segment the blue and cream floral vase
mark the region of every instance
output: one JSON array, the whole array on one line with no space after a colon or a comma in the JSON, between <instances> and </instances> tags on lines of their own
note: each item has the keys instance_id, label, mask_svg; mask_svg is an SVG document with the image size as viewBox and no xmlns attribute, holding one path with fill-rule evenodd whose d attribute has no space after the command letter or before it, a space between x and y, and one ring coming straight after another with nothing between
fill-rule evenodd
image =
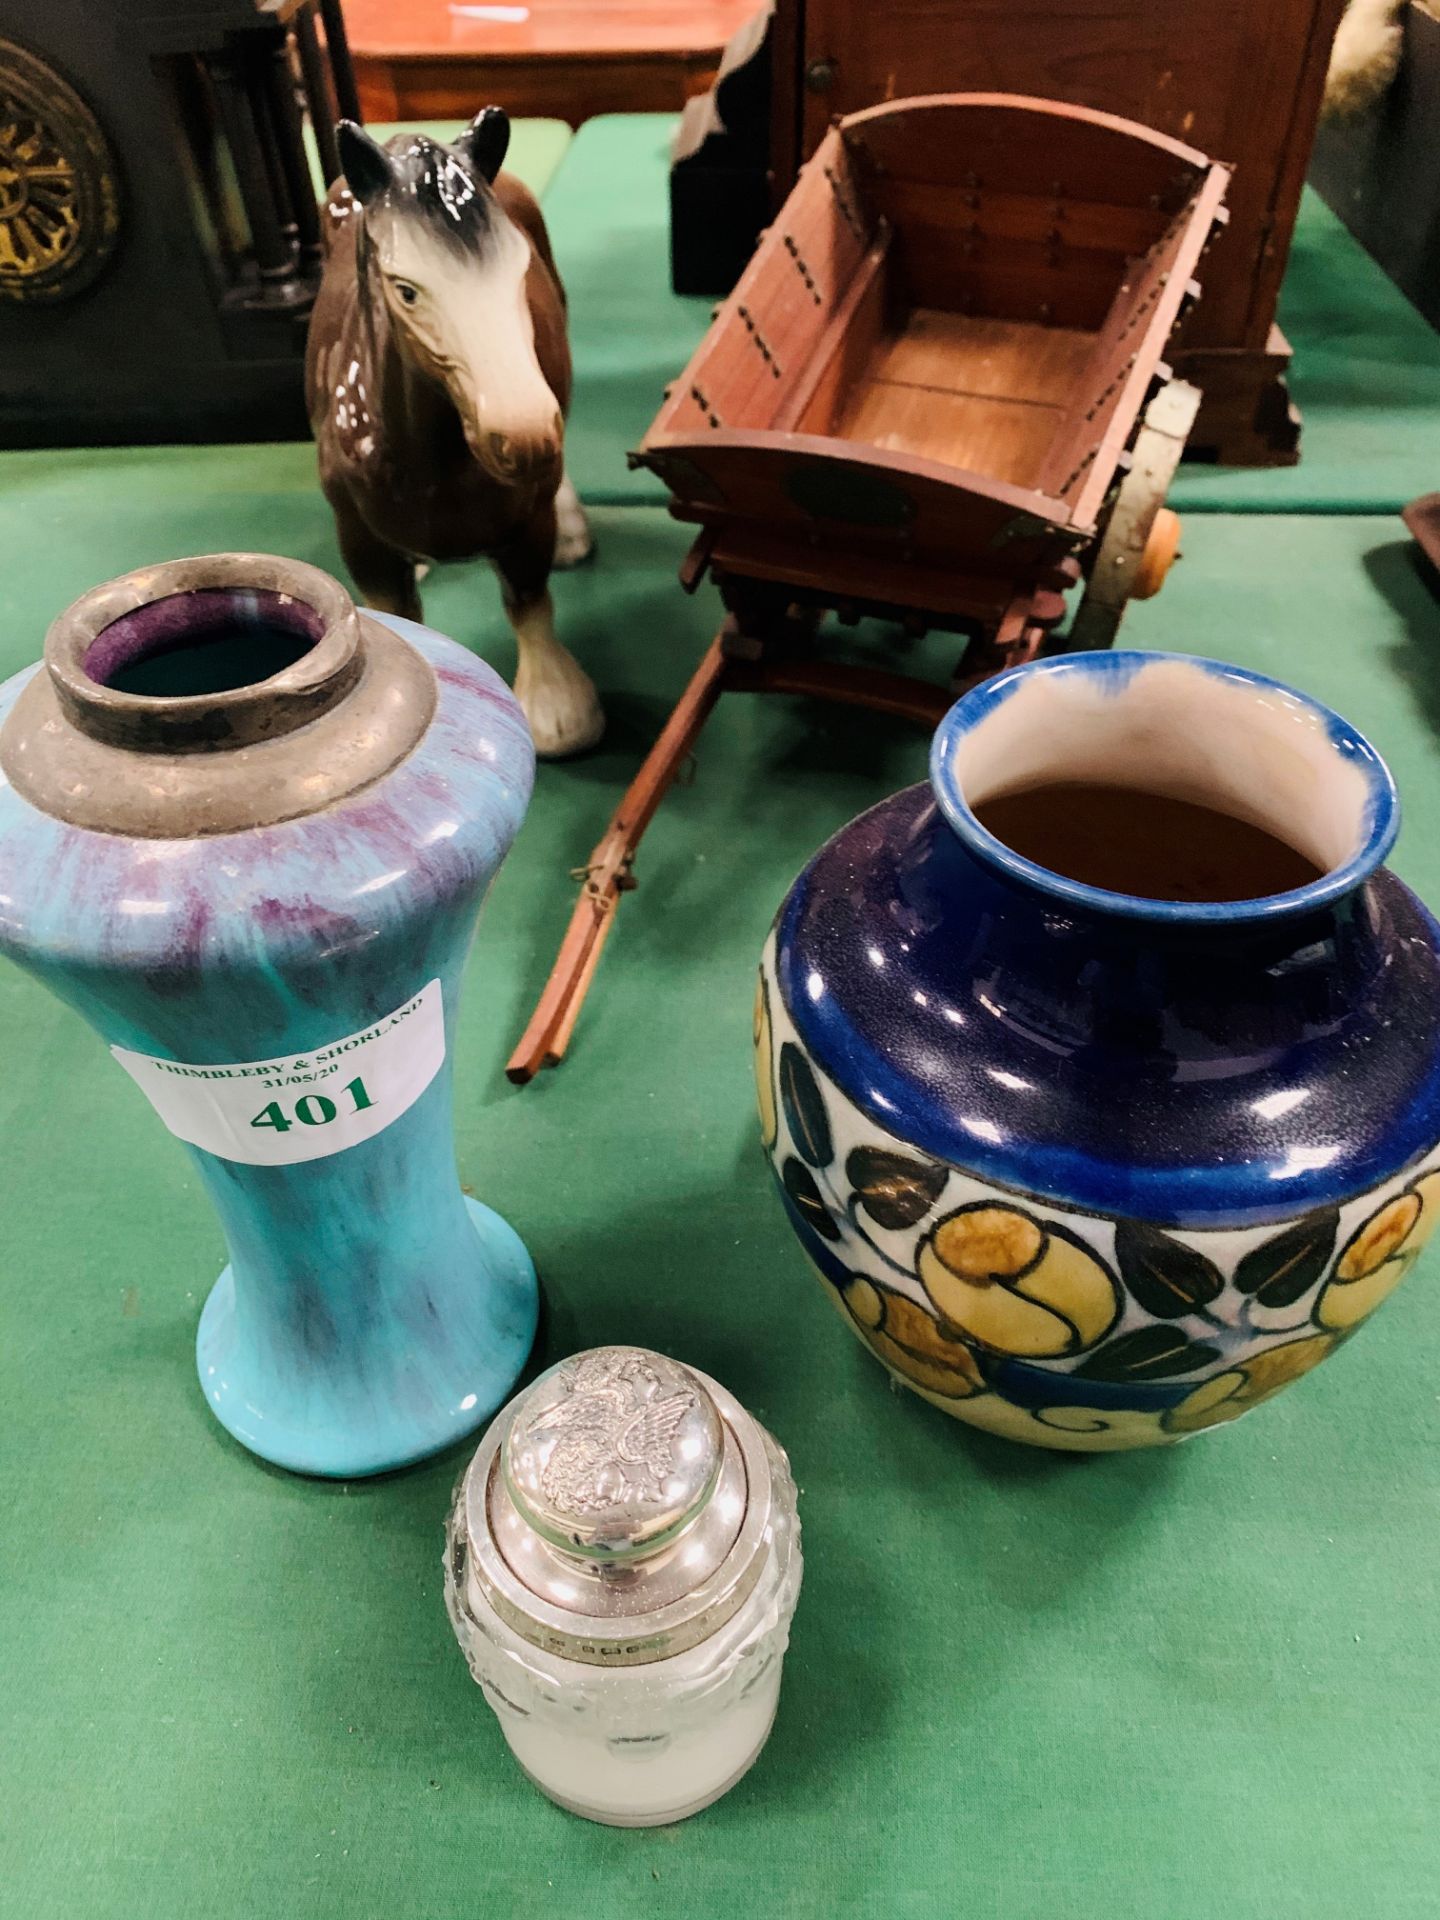
<instances>
[{"instance_id":1,"label":"blue and cream floral vase","mask_svg":"<svg viewBox=\"0 0 1440 1920\"><path fill-rule=\"evenodd\" d=\"M83 595L50 629L43 663L0 686L0 946L97 1028L121 1067L193 1156L224 1230L231 1261L207 1299L196 1341L200 1381L213 1414L249 1449L284 1468L341 1477L405 1466L481 1426L509 1396L535 1337L538 1300L533 1264L512 1228L459 1187L451 1128L453 1041L461 974L481 900L522 822L534 775L531 739L515 699L492 671L458 646L411 623L358 612L341 586L313 566L237 553L149 567Z\"/></svg>"},{"instance_id":2,"label":"blue and cream floral vase","mask_svg":"<svg viewBox=\"0 0 1440 1920\"><path fill-rule=\"evenodd\" d=\"M929 783L889 798L844 828L807 866L782 907L764 955L754 1017L763 1138L794 1230L841 1316L898 1379L941 1408L997 1435L1066 1450L1105 1450L1162 1444L1238 1417L1314 1367L1346 1340L1408 1272L1440 1216L1440 934L1426 907L1382 865L1399 825L1393 781L1372 747L1332 711L1257 674L1186 656L1115 652L1061 656L1000 674L959 700L934 736ZM1018 789L1132 788L1137 809L1159 794L1249 823L1306 856L1310 878L1256 898L1182 899L1113 891L1039 862L983 825L988 802Z\"/></svg>"}]
</instances>

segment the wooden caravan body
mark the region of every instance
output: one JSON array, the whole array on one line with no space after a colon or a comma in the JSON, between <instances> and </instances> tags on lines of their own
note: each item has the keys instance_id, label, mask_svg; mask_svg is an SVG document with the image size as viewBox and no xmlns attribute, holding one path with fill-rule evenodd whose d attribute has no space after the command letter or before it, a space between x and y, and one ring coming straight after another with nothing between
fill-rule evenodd
<instances>
[{"instance_id":1,"label":"wooden caravan body","mask_svg":"<svg viewBox=\"0 0 1440 1920\"><path fill-rule=\"evenodd\" d=\"M825 138L631 460L652 468L673 492L672 511L704 528L701 552L723 586L761 583L817 604L918 616L928 624L993 636L1018 620L1051 625L1064 607L1058 596L1094 558L1148 402L1170 378L1163 356L1172 331L1199 291L1195 270L1223 211L1228 170L1193 149L1132 122L1074 106L995 94L954 94L890 103L842 119Z\"/></svg>"},{"instance_id":2,"label":"wooden caravan body","mask_svg":"<svg viewBox=\"0 0 1440 1920\"><path fill-rule=\"evenodd\" d=\"M1197 262L1222 214L1228 171L1173 139L1101 112L1018 97L972 93L897 102L848 116L828 133L635 454L671 488L673 512L702 526L681 578L692 588L709 567L729 613L585 865L583 887L552 974L507 1069L520 1083L563 1058L645 830L723 691L782 692L844 702L934 727L954 693L927 680L825 657L815 635L816 612L875 613L968 636L953 689L1036 653L1065 610L1065 592L1087 576L1065 647L1109 645L1128 598L1154 591L1175 551L1178 523L1160 507L1200 397L1162 361L1172 329L1197 293Z\"/></svg>"}]
</instances>

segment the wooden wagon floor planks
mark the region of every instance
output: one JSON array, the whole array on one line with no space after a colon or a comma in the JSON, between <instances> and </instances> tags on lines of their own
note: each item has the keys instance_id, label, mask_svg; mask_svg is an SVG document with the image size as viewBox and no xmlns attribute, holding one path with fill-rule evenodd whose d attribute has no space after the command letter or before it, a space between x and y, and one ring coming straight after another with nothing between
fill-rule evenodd
<instances>
[{"instance_id":1,"label":"wooden wagon floor planks","mask_svg":"<svg viewBox=\"0 0 1440 1920\"><path fill-rule=\"evenodd\" d=\"M1098 337L1092 332L917 307L907 314L898 329L883 336L848 395L842 400L834 430L839 436L977 471L1016 485L1033 485L1058 428L1083 390L1083 374Z\"/></svg>"}]
</instances>

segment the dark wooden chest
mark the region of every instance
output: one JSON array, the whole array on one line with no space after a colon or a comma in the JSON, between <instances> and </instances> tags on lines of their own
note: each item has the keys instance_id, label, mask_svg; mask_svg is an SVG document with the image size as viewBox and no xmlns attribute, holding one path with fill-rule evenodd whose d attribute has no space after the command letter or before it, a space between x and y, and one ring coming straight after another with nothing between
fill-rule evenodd
<instances>
[{"instance_id":1,"label":"dark wooden chest","mask_svg":"<svg viewBox=\"0 0 1440 1920\"><path fill-rule=\"evenodd\" d=\"M1298 458L1299 425L1283 381L1290 349L1275 325L1276 301L1315 129L1329 49L1344 0L1051 0L777 0L772 150L778 201L803 161L816 148L833 118L884 100L956 90L1010 92L1067 102L1132 118L1231 164L1230 227L1206 261L1205 294L1177 343L1175 371L1203 388L1205 401L1191 450L1231 464L1291 463Z\"/></svg>"}]
</instances>

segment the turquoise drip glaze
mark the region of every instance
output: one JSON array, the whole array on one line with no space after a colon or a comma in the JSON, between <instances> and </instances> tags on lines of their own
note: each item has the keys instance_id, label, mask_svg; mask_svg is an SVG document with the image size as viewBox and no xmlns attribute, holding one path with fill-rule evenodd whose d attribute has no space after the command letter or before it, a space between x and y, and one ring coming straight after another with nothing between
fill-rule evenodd
<instances>
[{"instance_id":1,"label":"turquoise drip glaze","mask_svg":"<svg viewBox=\"0 0 1440 1920\"><path fill-rule=\"evenodd\" d=\"M266 827L187 840L146 839L73 827L32 806L0 777L0 949L40 978L112 1044L192 1065L259 1061L321 1048L382 1020L436 979L443 995L446 1060L416 1101L378 1135L325 1157L283 1166L248 1165L188 1146L220 1218L231 1258L203 1311L196 1348L200 1380L213 1414L250 1451L293 1471L340 1477L374 1474L422 1459L482 1425L510 1394L534 1339L539 1301L533 1266L518 1236L495 1212L462 1194L454 1161L451 1058L461 975L480 903L520 827L533 781L533 747L516 701L495 674L459 646L408 621L385 622L420 652L437 676L438 707L419 744L383 778L322 812ZM35 669L0 685L0 725Z\"/></svg>"}]
</instances>

